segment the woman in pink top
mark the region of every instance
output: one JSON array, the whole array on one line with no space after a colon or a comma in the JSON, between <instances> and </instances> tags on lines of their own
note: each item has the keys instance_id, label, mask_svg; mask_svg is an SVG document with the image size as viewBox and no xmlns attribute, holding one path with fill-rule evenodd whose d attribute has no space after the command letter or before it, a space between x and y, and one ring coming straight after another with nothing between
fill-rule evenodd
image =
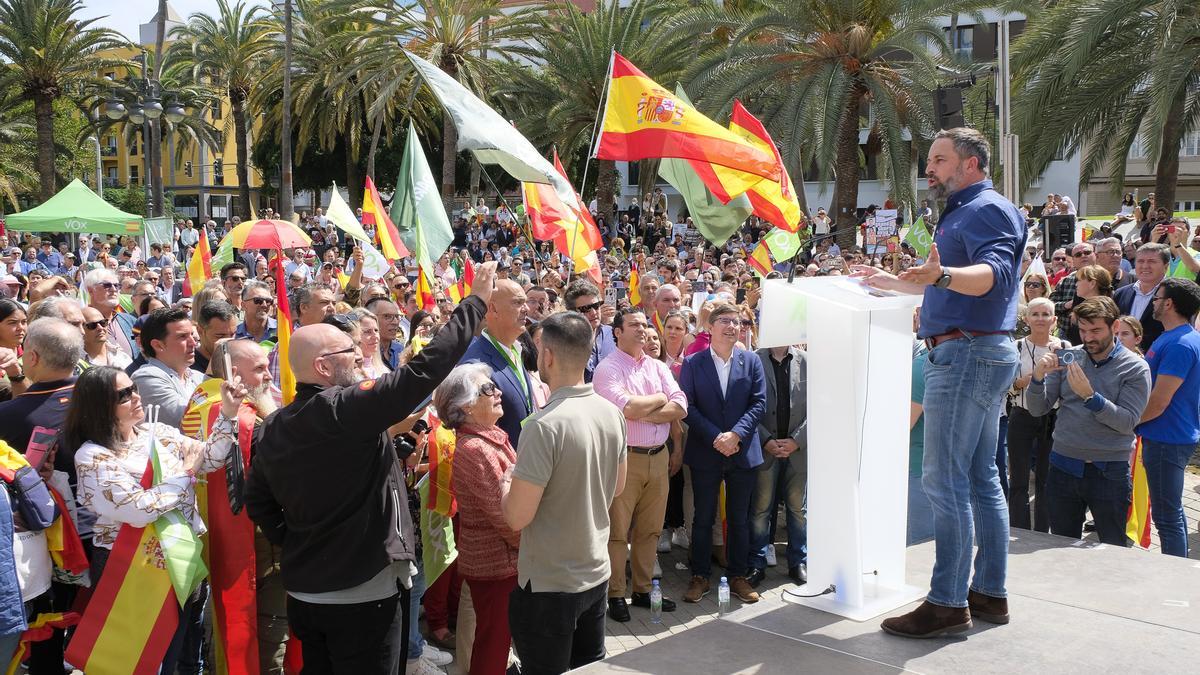
<instances>
[{"instance_id":1,"label":"woman in pink top","mask_svg":"<svg viewBox=\"0 0 1200 675\"><path fill-rule=\"evenodd\" d=\"M470 675L500 675L506 672L511 638L508 620L508 597L516 585L519 535L507 526L500 508L502 481L517 459L506 433L495 424L503 414L500 391L491 379L491 370L485 363L457 366L434 392L433 403L444 425L457 433L451 486L458 503L459 532L457 536L458 570L469 586L477 618L470 667Z\"/></svg>"}]
</instances>

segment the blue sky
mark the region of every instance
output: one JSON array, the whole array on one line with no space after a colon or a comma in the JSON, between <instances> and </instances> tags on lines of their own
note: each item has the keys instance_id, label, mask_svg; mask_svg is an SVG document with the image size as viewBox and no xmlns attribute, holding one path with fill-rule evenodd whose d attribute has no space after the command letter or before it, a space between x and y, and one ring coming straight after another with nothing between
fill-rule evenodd
<instances>
[{"instance_id":1,"label":"blue sky","mask_svg":"<svg viewBox=\"0 0 1200 675\"><path fill-rule=\"evenodd\" d=\"M150 20L157 10L157 0L83 0L84 9L79 15L85 18L104 17L97 22L101 26L114 29L132 40L137 40L138 26ZM169 4L184 21L193 13L199 12L216 14L217 0L169 0ZM266 0L249 0L249 4L267 4ZM234 4L237 0L229 0L230 4Z\"/></svg>"}]
</instances>

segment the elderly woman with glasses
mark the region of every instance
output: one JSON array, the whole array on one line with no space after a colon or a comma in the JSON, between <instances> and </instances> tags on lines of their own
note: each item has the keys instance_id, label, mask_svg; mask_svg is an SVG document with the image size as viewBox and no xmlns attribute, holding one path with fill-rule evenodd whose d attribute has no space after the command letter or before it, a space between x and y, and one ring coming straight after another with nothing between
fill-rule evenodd
<instances>
[{"instance_id":1,"label":"elderly woman with glasses","mask_svg":"<svg viewBox=\"0 0 1200 675\"><path fill-rule=\"evenodd\" d=\"M222 466L235 441L235 422L239 404L248 392L237 375L221 385L221 405L212 434L205 443L184 437L178 429L164 424L148 423L136 387L129 376L115 367L99 366L85 370L76 383L62 431L62 445L75 451L79 505L95 515L91 576L93 587L99 582L121 527L126 524L142 529L168 514L177 513L196 538L207 531L197 509L195 489L197 478ZM182 607L178 627L162 662L162 672L173 672L189 628L204 625L199 619L204 605L204 586L198 586ZM144 476L150 468L152 445L157 455L155 476Z\"/></svg>"},{"instance_id":2,"label":"elderly woman with glasses","mask_svg":"<svg viewBox=\"0 0 1200 675\"><path fill-rule=\"evenodd\" d=\"M495 424L503 414L500 389L491 381L491 369L483 363L457 366L434 392L433 403L444 425L457 432L451 488L458 502L459 531L456 540L458 551L458 570L468 584L477 617L470 669L471 675L500 675L506 672L511 638L508 621L508 599L517 582L519 535L507 526L500 505L503 486L517 458L506 433Z\"/></svg>"}]
</instances>

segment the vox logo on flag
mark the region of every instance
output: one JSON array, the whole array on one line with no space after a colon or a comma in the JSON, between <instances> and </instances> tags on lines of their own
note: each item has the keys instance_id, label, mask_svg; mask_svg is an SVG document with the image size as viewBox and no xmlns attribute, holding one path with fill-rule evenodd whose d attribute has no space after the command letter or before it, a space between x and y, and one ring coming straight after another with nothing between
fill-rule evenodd
<instances>
[{"instance_id":1,"label":"vox logo on flag","mask_svg":"<svg viewBox=\"0 0 1200 675\"><path fill-rule=\"evenodd\" d=\"M651 92L643 92L637 106L637 124L654 123L681 125L685 111L685 107L664 90L655 90Z\"/></svg>"}]
</instances>

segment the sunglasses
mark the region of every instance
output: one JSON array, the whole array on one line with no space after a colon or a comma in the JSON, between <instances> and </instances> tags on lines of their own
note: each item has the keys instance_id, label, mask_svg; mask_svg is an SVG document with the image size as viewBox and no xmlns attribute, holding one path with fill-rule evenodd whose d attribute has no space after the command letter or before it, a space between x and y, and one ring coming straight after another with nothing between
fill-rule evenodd
<instances>
[{"instance_id":1,"label":"sunglasses","mask_svg":"<svg viewBox=\"0 0 1200 675\"><path fill-rule=\"evenodd\" d=\"M90 322L86 322L82 325L88 330L95 330L98 328L107 328L109 324L109 321L105 319Z\"/></svg>"},{"instance_id":2,"label":"sunglasses","mask_svg":"<svg viewBox=\"0 0 1200 675\"><path fill-rule=\"evenodd\" d=\"M603 303L602 301L598 301L590 304L580 305L575 308L577 312L585 314L594 311L598 311L602 307Z\"/></svg>"},{"instance_id":3,"label":"sunglasses","mask_svg":"<svg viewBox=\"0 0 1200 675\"><path fill-rule=\"evenodd\" d=\"M255 297L250 299L255 305L262 306L268 306L273 305L275 301L273 298L265 297Z\"/></svg>"},{"instance_id":4,"label":"sunglasses","mask_svg":"<svg viewBox=\"0 0 1200 675\"><path fill-rule=\"evenodd\" d=\"M480 385L479 390L479 394L482 396L492 396L501 392L497 385L489 381Z\"/></svg>"},{"instance_id":5,"label":"sunglasses","mask_svg":"<svg viewBox=\"0 0 1200 675\"><path fill-rule=\"evenodd\" d=\"M1055 257L1051 260L1056 261L1066 262L1068 259L1067 257Z\"/></svg>"},{"instance_id":6,"label":"sunglasses","mask_svg":"<svg viewBox=\"0 0 1200 675\"><path fill-rule=\"evenodd\" d=\"M1037 281L1024 282L1024 286L1028 288L1044 288L1044 283Z\"/></svg>"},{"instance_id":7,"label":"sunglasses","mask_svg":"<svg viewBox=\"0 0 1200 675\"><path fill-rule=\"evenodd\" d=\"M1080 251L1072 254L1075 258L1082 257L1089 255L1091 255L1094 253L1091 251Z\"/></svg>"},{"instance_id":8,"label":"sunglasses","mask_svg":"<svg viewBox=\"0 0 1200 675\"><path fill-rule=\"evenodd\" d=\"M116 391L118 405L126 403L132 400L133 396L137 393L137 387L134 383L129 386Z\"/></svg>"},{"instance_id":9,"label":"sunglasses","mask_svg":"<svg viewBox=\"0 0 1200 675\"><path fill-rule=\"evenodd\" d=\"M119 290L120 284L113 282L103 281L105 282L100 282L96 285L106 290L110 291L115 290Z\"/></svg>"}]
</instances>

